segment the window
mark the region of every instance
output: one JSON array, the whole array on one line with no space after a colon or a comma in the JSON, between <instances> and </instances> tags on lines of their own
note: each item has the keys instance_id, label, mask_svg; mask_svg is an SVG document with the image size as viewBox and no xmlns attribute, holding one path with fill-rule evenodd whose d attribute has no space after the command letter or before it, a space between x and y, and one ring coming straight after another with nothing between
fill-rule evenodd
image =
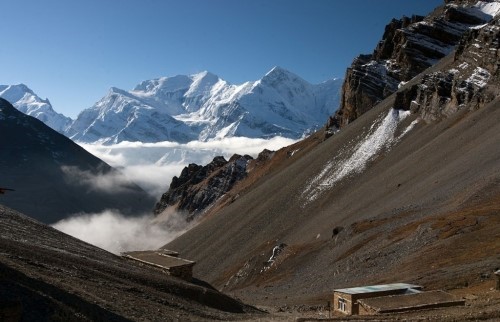
<instances>
[{"instance_id":1,"label":"window","mask_svg":"<svg viewBox=\"0 0 500 322\"><path fill-rule=\"evenodd\" d=\"M343 298L339 297L338 300L338 310L345 312L346 310L346 300Z\"/></svg>"}]
</instances>

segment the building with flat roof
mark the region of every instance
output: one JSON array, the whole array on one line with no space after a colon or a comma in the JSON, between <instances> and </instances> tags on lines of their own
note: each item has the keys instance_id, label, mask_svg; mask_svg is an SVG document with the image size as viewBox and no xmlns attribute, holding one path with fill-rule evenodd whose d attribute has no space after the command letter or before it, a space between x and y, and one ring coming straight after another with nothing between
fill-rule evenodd
<instances>
[{"instance_id":1,"label":"building with flat roof","mask_svg":"<svg viewBox=\"0 0 500 322\"><path fill-rule=\"evenodd\" d=\"M362 299L358 299L359 307L359 315L370 315L388 313L393 313L436 308L454 306L461 306L465 305L465 300L457 298L451 294L441 291L429 291L411 294L395 295Z\"/></svg>"},{"instance_id":2,"label":"building with flat roof","mask_svg":"<svg viewBox=\"0 0 500 322\"><path fill-rule=\"evenodd\" d=\"M154 267L161 270L170 275L178 277L188 281L192 280L193 273L192 273L195 262L184 259L178 257L178 253L161 249L159 250L133 251L129 252L125 252L121 254L125 258L137 261Z\"/></svg>"},{"instance_id":3,"label":"building with flat roof","mask_svg":"<svg viewBox=\"0 0 500 322\"><path fill-rule=\"evenodd\" d=\"M366 286L338 289L334 290L333 301L333 306L334 310L348 315L355 315L359 314L359 300L384 296L408 294L413 294L421 292L422 287L417 285L402 283L395 283L393 284L389 284Z\"/></svg>"}]
</instances>

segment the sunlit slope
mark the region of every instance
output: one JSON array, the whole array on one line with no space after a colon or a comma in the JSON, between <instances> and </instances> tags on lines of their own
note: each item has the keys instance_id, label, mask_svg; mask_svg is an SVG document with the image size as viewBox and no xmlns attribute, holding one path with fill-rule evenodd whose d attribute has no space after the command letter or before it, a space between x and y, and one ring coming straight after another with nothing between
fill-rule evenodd
<instances>
[{"instance_id":1,"label":"sunlit slope","mask_svg":"<svg viewBox=\"0 0 500 322\"><path fill-rule=\"evenodd\" d=\"M198 261L195 272L218 287L236 291L240 288L242 297L251 289L255 301L263 301L270 296L279 300L317 297L329 293L333 288L365 283L403 281L423 283L427 286L454 284L478 280L481 271L490 271L496 257L478 253L478 249L493 251L497 241L499 221L491 212L498 211L494 202L500 195L498 167L500 163L499 134L500 109L498 99L476 111L463 110L439 122L414 122L418 115L392 110L395 96L391 96L341 131L279 172L268 175L230 205L168 245ZM263 271L264 265L271 255L273 247L281 243L287 244L282 256L270 269ZM447 249L449 260L433 266L443 249ZM449 59L434 68L445 68L450 63ZM396 112L399 116L387 122ZM345 172L348 166L355 170Z\"/></svg>"}]
</instances>

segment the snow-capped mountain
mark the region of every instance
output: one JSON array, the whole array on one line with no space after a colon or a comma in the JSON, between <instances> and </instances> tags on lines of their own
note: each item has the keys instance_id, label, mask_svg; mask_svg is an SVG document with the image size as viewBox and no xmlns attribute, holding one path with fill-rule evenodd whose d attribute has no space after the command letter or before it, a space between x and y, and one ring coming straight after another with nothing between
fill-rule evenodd
<instances>
[{"instance_id":1,"label":"snow-capped mountain","mask_svg":"<svg viewBox=\"0 0 500 322\"><path fill-rule=\"evenodd\" d=\"M26 114L34 117L40 120L53 129L61 133L64 133L67 127L72 123L72 119L54 111L51 104L48 99L42 99L38 96L29 88L23 84L19 84L15 85L0 85L0 96L10 102L15 107L22 112Z\"/></svg>"},{"instance_id":2,"label":"snow-capped mountain","mask_svg":"<svg viewBox=\"0 0 500 322\"><path fill-rule=\"evenodd\" d=\"M202 140L236 136L255 137L270 137L279 135L292 138L298 138L321 125L338 108L340 88L343 80L333 79L317 85L311 84L283 68L275 67L260 80L239 85L233 85L211 73L205 72L189 76L181 75L144 81L129 92L115 88L93 106L83 111L65 133L74 140L84 142L116 143L123 141L136 141L149 142L168 141L186 142L197 139Z\"/></svg>"}]
</instances>

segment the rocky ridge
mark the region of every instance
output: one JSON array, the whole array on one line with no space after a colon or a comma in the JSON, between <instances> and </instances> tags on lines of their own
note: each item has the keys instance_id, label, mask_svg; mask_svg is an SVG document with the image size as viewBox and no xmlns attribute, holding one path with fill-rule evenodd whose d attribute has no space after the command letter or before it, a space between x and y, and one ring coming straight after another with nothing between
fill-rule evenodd
<instances>
[{"instance_id":1,"label":"rocky ridge","mask_svg":"<svg viewBox=\"0 0 500 322\"><path fill-rule=\"evenodd\" d=\"M409 110L414 114L418 114L426 121L434 121L447 117L463 108L478 109L493 101L499 94L498 84L500 83L500 74L498 62L500 55L500 20L496 18L486 25L469 31L462 39L457 48L453 59L453 63L448 70L439 71L425 75L418 83L396 92L395 107L400 109Z\"/></svg>"},{"instance_id":2,"label":"rocky ridge","mask_svg":"<svg viewBox=\"0 0 500 322\"><path fill-rule=\"evenodd\" d=\"M488 22L498 11L497 3L493 1L488 2L478 1L447 1L447 3L426 17L419 16L405 17L399 20L393 19L386 27L382 38L372 54L358 56L347 70L343 86L339 110L328 120L326 127L331 133L353 121L414 77L453 51L463 35L470 29Z\"/></svg>"},{"instance_id":3,"label":"rocky ridge","mask_svg":"<svg viewBox=\"0 0 500 322\"><path fill-rule=\"evenodd\" d=\"M183 169L179 177L174 176L167 192L163 194L160 200L156 205L154 211L155 215L159 215L167 209L184 213L187 222L197 218L234 187L239 182L247 177L248 172L255 168L255 166L270 159L273 155L273 151L265 150L255 159L247 154L243 156L235 154L228 160L221 156L215 157L212 162L204 166L194 164L190 164Z\"/></svg>"}]
</instances>

